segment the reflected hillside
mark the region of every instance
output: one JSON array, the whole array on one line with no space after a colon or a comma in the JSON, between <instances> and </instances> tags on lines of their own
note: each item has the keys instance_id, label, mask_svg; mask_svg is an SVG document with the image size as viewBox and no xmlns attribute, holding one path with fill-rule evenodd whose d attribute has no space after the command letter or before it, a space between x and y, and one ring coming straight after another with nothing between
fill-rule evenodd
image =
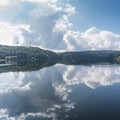
<instances>
[{"instance_id":1,"label":"reflected hillside","mask_svg":"<svg viewBox=\"0 0 120 120\"><path fill-rule=\"evenodd\" d=\"M36 63L22 64L24 65L20 64L1 64L0 67L0 73L9 72L16 72L25 71L23 72L28 71L36 71L41 69L45 67L48 67L53 65L55 64L50 62L47 62L43 63Z\"/></svg>"},{"instance_id":2,"label":"reflected hillside","mask_svg":"<svg viewBox=\"0 0 120 120\"><path fill-rule=\"evenodd\" d=\"M13 71L13 72L20 71L30 71L39 70L39 69L53 65L57 62L57 56L54 52L46 50L41 49L36 47L32 47L26 46L28 47L22 46L6 46L0 45L0 73L4 72L8 72Z\"/></svg>"},{"instance_id":3,"label":"reflected hillside","mask_svg":"<svg viewBox=\"0 0 120 120\"><path fill-rule=\"evenodd\" d=\"M1 45L0 48L0 73L4 72L8 72L13 71L13 72L20 71L32 71L41 69L45 67L51 66L56 64L75 65L94 65L96 64L101 65L120 64L120 51L110 50L94 51L90 51L72 52L55 53L53 52L48 50L44 50L36 47L15 46L5 46Z\"/></svg>"}]
</instances>

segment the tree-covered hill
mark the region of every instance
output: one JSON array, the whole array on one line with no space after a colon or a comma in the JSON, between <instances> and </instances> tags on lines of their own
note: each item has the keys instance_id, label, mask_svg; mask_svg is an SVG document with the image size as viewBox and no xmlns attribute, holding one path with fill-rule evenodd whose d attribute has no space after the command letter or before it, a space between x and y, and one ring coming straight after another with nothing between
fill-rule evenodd
<instances>
[{"instance_id":1,"label":"tree-covered hill","mask_svg":"<svg viewBox=\"0 0 120 120\"><path fill-rule=\"evenodd\" d=\"M53 52L48 50L44 50L36 47L24 46L10 46L0 45L0 63L11 64L23 65L32 64L39 64L40 66L45 65L49 66L57 63L62 64L74 65L89 64L119 64L120 62L120 51L110 50L94 51L90 51L72 52L55 53Z\"/></svg>"},{"instance_id":2,"label":"tree-covered hill","mask_svg":"<svg viewBox=\"0 0 120 120\"><path fill-rule=\"evenodd\" d=\"M100 51L89 51L73 52L68 52L60 53L58 54L59 58L59 62L65 64L79 65L80 64L110 64L108 63L113 64L119 64L120 62L120 51L112 50L104 50Z\"/></svg>"},{"instance_id":3,"label":"tree-covered hill","mask_svg":"<svg viewBox=\"0 0 120 120\"><path fill-rule=\"evenodd\" d=\"M6 46L0 45L0 61L2 62L4 61L9 63L10 62L15 62L23 64L29 63L33 62L32 63L40 62L38 63L44 63L50 61L54 62L52 63L56 62L57 58L56 54L50 51L41 49L36 47L32 47L28 46L30 47L20 46Z\"/></svg>"}]
</instances>

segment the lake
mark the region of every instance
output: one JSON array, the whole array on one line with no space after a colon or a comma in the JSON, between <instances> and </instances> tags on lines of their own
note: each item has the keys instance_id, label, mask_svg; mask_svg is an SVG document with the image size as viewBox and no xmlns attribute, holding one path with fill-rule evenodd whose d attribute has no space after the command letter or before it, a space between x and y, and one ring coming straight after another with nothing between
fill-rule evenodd
<instances>
[{"instance_id":1,"label":"lake","mask_svg":"<svg viewBox=\"0 0 120 120\"><path fill-rule=\"evenodd\" d=\"M36 70L18 70L16 71L12 69L8 71L2 70L0 74L0 120L120 120L120 65L92 65L88 66L82 65L77 66L71 65L67 66L58 64L57 65L46 67Z\"/></svg>"}]
</instances>

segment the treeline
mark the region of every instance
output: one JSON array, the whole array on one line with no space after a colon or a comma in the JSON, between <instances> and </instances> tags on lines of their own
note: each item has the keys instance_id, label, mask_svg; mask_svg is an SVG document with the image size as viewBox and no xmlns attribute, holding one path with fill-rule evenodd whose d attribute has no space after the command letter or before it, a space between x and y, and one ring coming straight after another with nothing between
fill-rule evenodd
<instances>
[{"instance_id":1,"label":"treeline","mask_svg":"<svg viewBox=\"0 0 120 120\"><path fill-rule=\"evenodd\" d=\"M25 63L34 62L32 63L36 62L43 63L50 61L55 62L56 60L52 58L55 58L56 54L50 51L41 49L36 47L32 47L28 46L30 47L20 46L6 46L0 45L0 58L1 60L7 58L7 60L11 61L13 60L17 62L18 63L24 64ZM14 60L13 58L14 56Z\"/></svg>"},{"instance_id":2,"label":"treeline","mask_svg":"<svg viewBox=\"0 0 120 120\"><path fill-rule=\"evenodd\" d=\"M81 64L105 64L109 63L112 64L116 63L120 63L120 51L108 50L104 50L100 51L90 51L74 52L68 52L60 53L58 54L59 58L59 63L70 64L76 65Z\"/></svg>"},{"instance_id":3,"label":"treeline","mask_svg":"<svg viewBox=\"0 0 120 120\"><path fill-rule=\"evenodd\" d=\"M42 64L46 65L50 65L58 63L65 64L75 65L86 64L104 64L108 63L113 64L115 63L120 64L120 51L111 50L93 51L89 51L73 52L69 52L55 53L51 51L47 50L39 49L41 48L26 46L28 47L22 46L6 46L0 45L0 61L2 62L4 61L9 63L16 62L18 64L24 65L25 64L37 64L42 65Z\"/></svg>"}]
</instances>

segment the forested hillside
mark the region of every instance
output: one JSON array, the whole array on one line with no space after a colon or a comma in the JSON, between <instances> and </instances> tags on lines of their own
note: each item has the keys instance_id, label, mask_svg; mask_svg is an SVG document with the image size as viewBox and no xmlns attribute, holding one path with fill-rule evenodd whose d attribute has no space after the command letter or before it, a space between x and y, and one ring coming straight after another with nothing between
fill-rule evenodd
<instances>
[{"instance_id":1,"label":"forested hillside","mask_svg":"<svg viewBox=\"0 0 120 120\"><path fill-rule=\"evenodd\" d=\"M108 50L103 50L101 51L90 51L74 52L68 52L60 53L58 54L59 58L59 63L68 64L78 65L79 64L105 64L109 63L112 64L116 63L119 64L120 62L120 51Z\"/></svg>"},{"instance_id":2,"label":"forested hillside","mask_svg":"<svg viewBox=\"0 0 120 120\"><path fill-rule=\"evenodd\" d=\"M105 63L114 64L119 64L120 62L120 51L110 50L94 51L90 51L72 52L55 53L53 52L48 50L44 50L36 47L32 47L18 46L6 46L0 45L0 63L10 63L23 64L36 63L40 65L45 64L43 65L47 64L47 65L59 63L60 64L69 64L73 65L86 64L107 64Z\"/></svg>"},{"instance_id":3,"label":"forested hillside","mask_svg":"<svg viewBox=\"0 0 120 120\"><path fill-rule=\"evenodd\" d=\"M57 59L56 54L50 51L41 49L36 47L32 47L18 46L6 46L0 45L0 60L3 61L8 61L12 62L13 61L18 63L22 63L23 65L23 63L34 62L44 63L50 61L55 62Z\"/></svg>"}]
</instances>

